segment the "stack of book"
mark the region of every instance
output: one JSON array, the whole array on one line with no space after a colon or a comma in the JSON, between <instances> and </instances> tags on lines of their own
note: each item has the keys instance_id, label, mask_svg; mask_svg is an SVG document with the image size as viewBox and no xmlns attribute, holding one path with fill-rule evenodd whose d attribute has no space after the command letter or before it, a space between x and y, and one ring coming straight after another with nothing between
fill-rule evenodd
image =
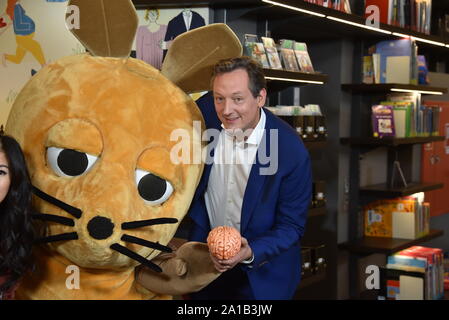
<instances>
[{"instance_id":1,"label":"stack of book","mask_svg":"<svg viewBox=\"0 0 449 320\"><path fill-rule=\"evenodd\" d=\"M412 196L395 199L386 199L373 202L363 207L364 221L364 235L374 237L396 238L405 239L415 239L423 236L429 233L430 211L430 204L424 201L423 196Z\"/></svg>"},{"instance_id":2,"label":"stack of book","mask_svg":"<svg viewBox=\"0 0 449 320\"><path fill-rule=\"evenodd\" d=\"M280 40L280 44L278 46L271 37L261 37L262 42L259 42L257 35L246 34L245 37L244 50L244 54L260 62L263 67L265 68L298 72L314 73L314 69L309 55L306 43L285 39Z\"/></svg>"},{"instance_id":3,"label":"stack of book","mask_svg":"<svg viewBox=\"0 0 449 320\"><path fill-rule=\"evenodd\" d=\"M315 4L323 6L328 8L332 8L336 10L342 11L346 13L351 13L351 9L350 2L349 0L303 0L306 2Z\"/></svg>"},{"instance_id":4,"label":"stack of book","mask_svg":"<svg viewBox=\"0 0 449 320\"><path fill-rule=\"evenodd\" d=\"M415 41L408 39L402 39L398 40L393 40L381 41L371 48L369 53L363 57L363 82L368 84L377 83L414 84L418 84L419 64L425 63L424 59L417 56L418 49ZM426 84L424 81L419 84Z\"/></svg>"},{"instance_id":5,"label":"stack of book","mask_svg":"<svg viewBox=\"0 0 449 320\"><path fill-rule=\"evenodd\" d=\"M380 15L379 22L396 26L427 34L430 34L432 11L432 0L366 0L365 2L366 16L372 17L372 6L376 6L379 10Z\"/></svg>"},{"instance_id":6,"label":"stack of book","mask_svg":"<svg viewBox=\"0 0 449 320\"><path fill-rule=\"evenodd\" d=\"M413 246L388 257L384 281L386 298L390 300L436 300L444 298L444 262L442 249L417 246Z\"/></svg>"},{"instance_id":7,"label":"stack of book","mask_svg":"<svg viewBox=\"0 0 449 320\"><path fill-rule=\"evenodd\" d=\"M441 109L439 106L425 105L421 104L420 95L415 93L389 93L387 97L386 101L382 101L377 105L372 106L372 122L373 136L380 138L387 136L398 138L418 137L437 136L439 133L439 125Z\"/></svg>"}]
</instances>

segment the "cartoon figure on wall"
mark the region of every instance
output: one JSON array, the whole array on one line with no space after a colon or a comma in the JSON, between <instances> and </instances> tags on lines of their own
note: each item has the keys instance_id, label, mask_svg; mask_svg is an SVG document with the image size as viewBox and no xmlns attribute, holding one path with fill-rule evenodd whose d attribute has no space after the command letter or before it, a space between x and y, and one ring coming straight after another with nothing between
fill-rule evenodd
<instances>
[{"instance_id":1,"label":"cartoon figure on wall","mask_svg":"<svg viewBox=\"0 0 449 320\"><path fill-rule=\"evenodd\" d=\"M156 68L160 70L162 65L163 55L163 50L166 49L164 39L167 29L167 25L159 24L158 20L160 16L160 12L156 7L145 11L144 19L147 23L147 25L138 26L136 40L136 56L137 58L146 62Z\"/></svg>"},{"instance_id":2,"label":"cartoon figure on wall","mask_svg":"<svg viewBox=\"0 0 449 320\"><path fill-rule=\"evenodd\" d=\"M167 27L167 31L165 35L164 41L166 42L167 50L164 50L164 59L171 42L179 35L183 33L200 27L205 25L205 22L202 16L196 12L190 9L186 8L179 14L171 20L169 22Z\"/></svg>"},{"instance_id":3,"label":"cartoon figure on wall","mask_svg":"<svg viewBox=\"0 0 449 320\"><path fill-rule=\"evenodd\" d=\"M71 30L90 53L64 57L45 66L24 86L14 103L6 125L6 133L16 137L25 151L34 188L37 219L45 222L47 230L36 246L37 270L24 278L17 292L18 299L167 299L169 295L179 295L201 289L220 275L213 266L206 243L187 242L172 252L171 243L177 228L187 212L203 169L203 163L193 161L193 152L203 149L202 130L204 122L199 109L187 93L203 90L209 86L213 64L222 59L241 55L242 48L237 36L225 24L216 24L186 33L174 41L160 71L140 60L129 57L138 22L131 0L70 0L69 4L78 5L85 20L80 29ZM171 154L180 141L171 139L172 132L181 129L186 135L186 147L192 151L185 162L171 161ZM73 290L67 286L67 269L70 265L79 269L79 288ZM190 50L186 44L192 45L196 50ZM110 23L119 20L127 24ZM104 4L108 10L101 10Z\"/></svg>"},{"instance_id":4,"label":"cartoon figure on wall","mask_svg":"<svg viewBox=\"0 0 449 320\"><path fill-rule=\"evenodd\" d=\"M5 14L0 19L4 18L0 23L3 27L0 31L0 36L11 25L13 25L16 41L16 52L14 55L4 53L0 55L1 63L5 68L7 66L6 62L8 61L15 64L20 64L27 52L30 52L32 55L39 63L43 67L46 63L45 57L42 49L40 43L33 39L35 34L35 24L32 18L27 15L19 0L8 0Z\"/></svg>"}]
</instances>

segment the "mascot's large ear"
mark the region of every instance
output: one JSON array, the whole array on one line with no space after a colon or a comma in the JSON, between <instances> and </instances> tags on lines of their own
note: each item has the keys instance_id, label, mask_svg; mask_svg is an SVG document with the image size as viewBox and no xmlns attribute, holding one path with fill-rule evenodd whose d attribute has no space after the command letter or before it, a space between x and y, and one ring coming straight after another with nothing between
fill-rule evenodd
<instances>
[{"instance_id":1,"label":"mascot's large ear","mask_svg":"<svg viewBox=\"0 0 449 320\"><path fill-rule=\"evenodd\" d=\"M131 0L70 0L68 4L69 6L73 5L79 7L80 29L71 28L71 31L78 40L94 55L98 56L123 58L129 57L136 32L138 24L138 18L134 7Z\"/></svg>"},{"instance_id":2,"label":"mascot's large ear","mask_svg":"<svg viewBox=\"0 0 449 320\"><path fill-rule=\"evenodd\" d=\"M224 59L238 57L242 55L242 46L238 38L232 30L225 24L217 23L195 29L184 33L176 37L169 49L163 63L161 73L173 82L187 93L210 90L210 81L213 71L213 67L219 60Z\"/></svg>"}]
</instances>

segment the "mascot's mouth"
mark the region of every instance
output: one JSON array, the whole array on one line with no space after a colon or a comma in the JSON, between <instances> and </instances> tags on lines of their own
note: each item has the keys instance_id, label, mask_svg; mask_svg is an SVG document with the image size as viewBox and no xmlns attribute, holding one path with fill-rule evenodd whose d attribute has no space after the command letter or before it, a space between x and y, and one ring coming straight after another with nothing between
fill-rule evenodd
<instances>
[{"instance_id":1,"label":"mascot's mouth","mask_svg":"<svg viewBox=\"0 0 449 320\"><path fill-rule=\"evenodd\" d=\"M97 216L90 220L88 226L89 234L96 239L105 239L112 235L112 231L114 226L110 220L104 217ZM48 194L33 186L33 193L41 199L58 207L71 215L76 219L80 219L82 215L82 210L72 206ZM109 248L120 253L136 261L157 272L162 272L161 268L149 260L126 247L114 242ZM164 224L170 224L177 223L179 219L173 218L157 218L146 220L134 221L122 223L121 228L123 230L135 229L148 226ZM136 244L160 251L169 253L173 251L170 247L162 245L157 242L149 241L129 235L123 234L121 240L128 243ZM76 225L73 219L68 218L52 214L37 213L33 214L33 218L44 221L48 221L72 227ZM37 244L63 241L78 240L78 236L77 232L72 232L55 235L53 235L38 239L34 242ZM93 230L98 228L102 229L103 233L99 236L98 232ZM106 228L106 234L104 231Z\"/></svg>"}]
</instances>

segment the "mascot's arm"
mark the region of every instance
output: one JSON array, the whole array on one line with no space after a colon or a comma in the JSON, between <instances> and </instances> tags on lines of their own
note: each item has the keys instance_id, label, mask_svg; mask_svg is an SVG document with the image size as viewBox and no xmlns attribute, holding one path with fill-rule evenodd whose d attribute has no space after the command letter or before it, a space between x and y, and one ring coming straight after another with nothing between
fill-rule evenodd
<instances>
[{"instance_id":1,"label":"mascot's arm","mask_svg":"<svg viewBox=\"0 0 449 320\"><path fill-rule=\"evenodd\" d=\"M162 268L163 272L158 273L142 266L138 267L136 271L136 278L138 283L148 290L159 294L176 295L181 295L200 290L217 278L221 273L216 270L209 254L209 250L207 244L198 242L187 242L180 246L173 254L162 254L151 260Z\"/></svg>"}]
</instances>

